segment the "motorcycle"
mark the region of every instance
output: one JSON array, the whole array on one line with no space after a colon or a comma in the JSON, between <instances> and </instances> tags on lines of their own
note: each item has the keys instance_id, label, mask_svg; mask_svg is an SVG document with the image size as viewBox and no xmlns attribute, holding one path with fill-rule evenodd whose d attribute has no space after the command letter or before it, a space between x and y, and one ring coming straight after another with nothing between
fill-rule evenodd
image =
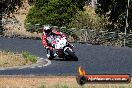
<instances>
[{"instance_id":1,"label":"motorcycle","mask_svg":"<svg viewBox=\"0 0 132 88\"><path fill-rule=\"evenodd\" d=\"M66 37L57 36L52 43L51 43L53 47L55 52L59 58L64 58L66 60L71 60L78 61L78 57L76 56L74 50L73 52L73 48L74 46L67 41Z\"/></svg>"}]
</instances>

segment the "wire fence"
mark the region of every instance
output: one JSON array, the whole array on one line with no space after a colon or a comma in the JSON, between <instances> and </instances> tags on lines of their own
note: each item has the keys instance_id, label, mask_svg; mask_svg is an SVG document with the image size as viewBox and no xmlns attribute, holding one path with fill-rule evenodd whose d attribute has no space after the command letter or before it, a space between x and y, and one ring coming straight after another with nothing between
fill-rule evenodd
<instances>
[{"instance_id":1,"label":"wire fence","mask_svg":"<svg viewBox=\"0 0 132 88\"><path fill-rule=\"evenodd\" d=\"M127 34L123 33L113 32L103 31L95 30L87 29L83 29L69 28L69 29L65 27L59 27L55 26L53 27L57 27L59 31L60 31L67 34L69 38L68 38L70 42L75 42L86 43L100 45L115 46L127 46L132 47L132 34L130 33ZM34 32L34 31L41 32L40 28L42 28L42 25L39 24L35 24L33 25L29 23L25 26L27 30L27 31ZM12 20L3 20L3 23L4 25L10 23L15 26L17 26L15 25L21 26L22 23L17 21L16 19Z\"/></svg>"}]
</instances>

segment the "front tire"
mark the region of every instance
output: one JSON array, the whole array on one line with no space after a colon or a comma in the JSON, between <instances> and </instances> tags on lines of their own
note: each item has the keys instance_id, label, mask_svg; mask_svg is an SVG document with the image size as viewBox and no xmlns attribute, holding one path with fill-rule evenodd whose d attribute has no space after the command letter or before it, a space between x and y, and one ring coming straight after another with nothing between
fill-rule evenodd
<instances>
[{"instance_id":1,"label":"front tire","mask_svg":"<svg viewBox=\"0 0 132 88\"><path fill-rule=\"evenodd\" d=\"M68 53L68 56L66 56L66 60L67 59L71 58L69 59L72 60L78 61L78 57L76 56L74 52L69 49L66 49L65 52Z\"/></svg>"}]
</instances>

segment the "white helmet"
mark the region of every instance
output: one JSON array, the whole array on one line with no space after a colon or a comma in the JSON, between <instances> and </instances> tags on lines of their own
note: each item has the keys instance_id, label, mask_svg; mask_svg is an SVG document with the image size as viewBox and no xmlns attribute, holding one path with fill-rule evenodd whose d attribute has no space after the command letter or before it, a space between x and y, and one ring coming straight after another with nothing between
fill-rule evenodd
<instances>
[{"instance_id":1,"label":"white helmet","mask_svg":"<svg viewBox=\"0 0 132 88\"><path fill-rule=\"evenodd\" d=\"M43 30L50 30L51 29L50 25L44 25L43 28Z\"/></svg>"},{"instance_id":2,"label":"white helmet","mask_svg":"<svg viewBox=\"0 0 132 88\"><path fill-rule=\"evenodd\" d=\"M49 25L43 25L43 33L47 32L48 34L51 30L51 26Z\"/></svg>"}]
</instances>

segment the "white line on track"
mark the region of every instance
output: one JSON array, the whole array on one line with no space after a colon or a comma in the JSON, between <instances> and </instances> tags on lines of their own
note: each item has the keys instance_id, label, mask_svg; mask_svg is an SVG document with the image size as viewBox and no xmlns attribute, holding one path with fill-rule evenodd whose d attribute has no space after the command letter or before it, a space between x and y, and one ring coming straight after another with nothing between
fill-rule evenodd
<instances>
[{"instance_id":1,"label":"white line on track","mask_svg":"<svg viewBox=\"0 0 132 88\"><path fill-rule=\"evenodd\" d=\"M36 66L39 67L43 67L41 66Z\"/></svg>"},{"instance_id":2,"label":"white line on track","mask_svg":"<svg viewBox=\"0 0 132 88\"><path fill-rule=\"evenodd\" d=\"M47 59L45 59L47 62L48 63L42 66L47 66L51 64L51 61Z\"/></svg>"},{"instance_id":3,"label":"white line on track","mask_svg":"<svg viewBox=\"0 0 132 88\"><path fill-rule=\"evenodd\" d=\"M31 66L33 67L29 67L31 68L35 68L35 66Z\"/></svg>"},{"instance_id":4,"label":"white line on track","mask_svg":"<svg viewBox=\"0 0 132 88\"><path fill-rule=\"evenodd\" d=\"M0 68L0 70L7 70L4 68Z\"/></svg>"},{"instance_id":5,"label":"white line on track","mask_svg":"<svg viewBox=\"0 0 132 88\"><path fill-rule=\"evenodd\" d=\"M17 68L20 69L25 69L23 68Z\"/></svg>"}]
</instances>

